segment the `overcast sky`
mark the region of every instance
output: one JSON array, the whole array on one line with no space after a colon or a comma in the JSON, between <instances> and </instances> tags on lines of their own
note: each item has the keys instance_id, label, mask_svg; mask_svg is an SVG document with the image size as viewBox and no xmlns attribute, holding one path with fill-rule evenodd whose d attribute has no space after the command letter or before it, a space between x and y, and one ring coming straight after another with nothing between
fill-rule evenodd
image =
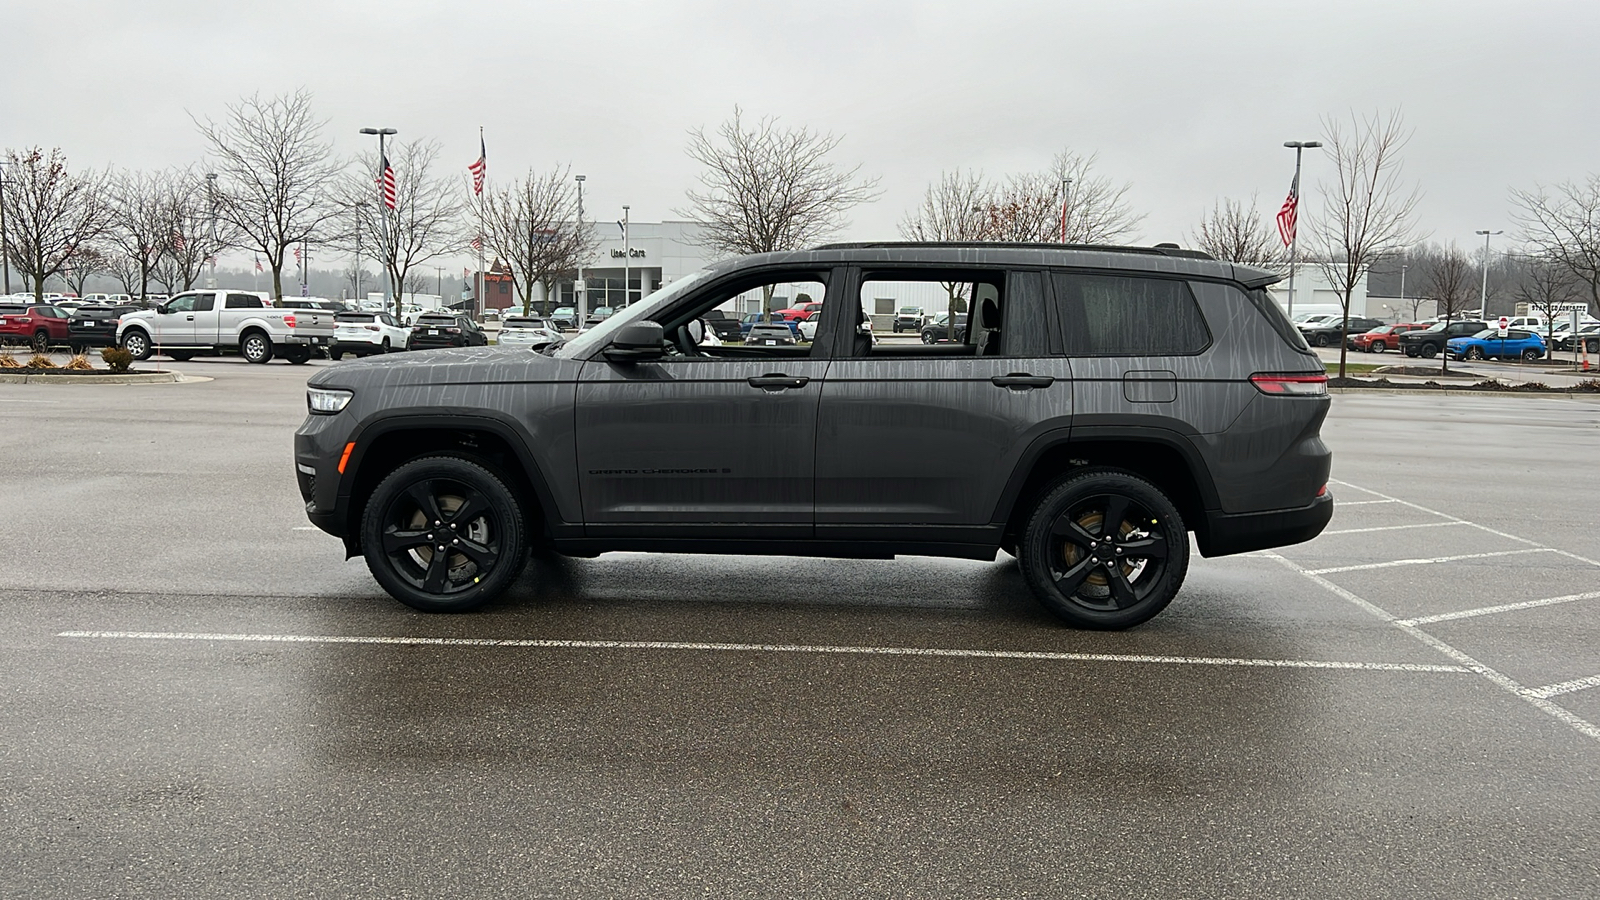
<instances>
[{"instance_id":1,"label":"overcast sky","mask_svg":"<svg viewBox=\"0 0 1600 900\"><path fill-rule=\"evenodd\" d=\"M971 166L993 175L1045 166L1062 147L1099 155L1099 172L1132 184L1130 202L1147 216L1140 238L1183 242L1216 197L1257 197L1264 214L1274 213L1289 185L1294 160L1282 141L1319 137L1320 117L1400 108L1414 132L1404 169L1424 190L1419 225L1436 239L1473 244L1475 228L1508 228L1507 187L1579 177L1599 169L1600 3L1595 0L1426 0L1017 2L946 3L814 0L801 4L682 0L639 2L233 2L226 0L53 0L6 4L0 146L61 146L75 166L157 167L200 161L204 150L188 116L218 116L239 95L310 89L341 153L371 152L360 126L398 127L401 138L436 137L450 165L464 168L477 154L478 125L486 128L491 178L569 162L588 177L585 207L602 222L630 202L635 221L672 219L697 171L683 152L687 128L719 123L734 107L843 136L836 160L882 178L882 199L854 211L846 239L894 238L898 221L941 170ZM1308 154L1305 195L1312 214L1323 160Z\"/></svg>"}]
</instances>

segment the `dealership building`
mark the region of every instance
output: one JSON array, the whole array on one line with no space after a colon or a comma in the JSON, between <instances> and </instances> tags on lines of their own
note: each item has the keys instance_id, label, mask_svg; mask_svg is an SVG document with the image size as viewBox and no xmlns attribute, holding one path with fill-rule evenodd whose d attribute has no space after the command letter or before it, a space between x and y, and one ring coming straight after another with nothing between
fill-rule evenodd
<instances>
[{"instance_id":1,"label":"dealership building","mask_svg":"<svg viewBox=\"0 0 1600 900\"><path fill-rule=\"evenodd\" d=\"M715 256L696 243L702 226L690 221L630 222L625 242L622 226L618 222L602 221L593 224L597 247L580 271L588 297L584 308L590 310L603 306L616 308L641 299L657 289L683 276L704 268ZM512 294L507 276L502 283L496 281L491 277L485 291L487 307L503 309L521 301ZM557 282L551 306L579 306L573 277ZM533 303L543 304L544 290L536 285L533 289Z\"/></svg>"}]
</instances>

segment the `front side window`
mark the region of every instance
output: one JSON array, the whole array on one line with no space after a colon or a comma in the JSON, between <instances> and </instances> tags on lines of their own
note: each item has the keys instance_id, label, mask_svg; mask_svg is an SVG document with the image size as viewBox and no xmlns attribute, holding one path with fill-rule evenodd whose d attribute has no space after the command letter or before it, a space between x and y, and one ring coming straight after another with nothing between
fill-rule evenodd
<instances>
[{"instance_id":1,"label":"front side window","mask_svg":"<svg viewBox=\"0 0 1600 900\"><path fill-rule=\"evenodd\" d=\"M1077 356L1168 356L1191 355L1201 352L1210 344L1210 334L1194 296L1184 281L1139 276L1074 273L1054 273L1055 300L1062 313L1067 353Z\"/></svg>"},{"instance_id":2,"label":"front side window","mask_svg":"<svg viewBox=\"0 0 1600 900\"><path fill-rule=\"evenodd\" d=\"M668 359L691 360L743 359L772 357L803 358L813 354L813 346L810 333L802 331L786 317L777 315L778 310L790 308L796 297L820 298L826 295L829 272L805 270L750 276L728 282L703 294L698 300L660 319L668 344ZM732 318L742 312L751 326L739 342L723 343L704 322L709 316Z\"/></svg>"},{"instance_id":3,"label":"front side window","mask_svg":"<svg viewBox=\"0 0 1600 900\"><path fill-rule=\"evenodd\" d=\"M194 311L196 299L196 295L188 294L184 294L174 298L165 306L170 313L185 313Z\"/></svg>"}]
</instances>

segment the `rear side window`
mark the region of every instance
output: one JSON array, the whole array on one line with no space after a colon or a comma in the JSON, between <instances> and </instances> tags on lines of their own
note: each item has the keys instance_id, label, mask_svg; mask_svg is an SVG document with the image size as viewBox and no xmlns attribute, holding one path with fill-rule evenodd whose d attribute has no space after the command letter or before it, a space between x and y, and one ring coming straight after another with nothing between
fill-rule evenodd
<instances>
[{"instance_id":1,"label":"rear side window","mask_svg":"<svg viewBox=\"0 0 1600 900\"><path fill-rule=\"evenodd\" d=\"M236 294L228 294L225 300L225 309L259 309L265 306L264 302L258 297L252 295Z\"/></svg>"},{"instance_id":2,"label":"rear side window","mask_svg":"<svg viewBox=\"0 0 1600 900\"><path fill-rule=\"evenodd\" d=\"M1069 273L1053 273L1056 301L1062 309L1067 354L1077 356L1173 356L1198 354L1210 344L1210 334L1198 306L1185 281L1136 276Z\"/></svg>"},{"instance_id":3,"label":"rear side window","mask_svg":"<svg viewBox=\"0 0 1600 900\"><path fill-rule=\"evenodd\" d=\"M1291 322L1265 288L1258 288L1245 292L1251 302L1285 342L1295 349L1307 353L1313 353L1298 329Z\"/></svg>"}]
</instances>

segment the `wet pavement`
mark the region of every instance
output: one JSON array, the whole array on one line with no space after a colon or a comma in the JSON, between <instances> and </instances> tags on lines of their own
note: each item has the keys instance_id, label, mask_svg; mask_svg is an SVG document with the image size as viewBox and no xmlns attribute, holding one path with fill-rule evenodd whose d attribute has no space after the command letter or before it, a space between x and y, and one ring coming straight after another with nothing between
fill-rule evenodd
<instances>
[{"instance_id":1,"label":"wet pavement","mask_svg":"<svg viewBox=\"0 0 1600 900\"><path fill-rule=\"evenodd\" d=\"M1600 534L1599 401L1580 397L1337 396L1325 435L1336 451L1338 512L1324 537L1274 553L1193 562L1186 587L1166 613L1131 633L1067 631L1035 605L1009 561L849 561L609 554L593 560L537 559L507 597L477 615L421 616L390 600L333 539L306 526L288 459L309 368L200 359L171 366L215 381L157 386L0 386L0 447L11 462L0 501L9 552L1 555L0 896L361 896L1537 897L1590 895L1600 873Z\"/></svg>"}]
</instances>

